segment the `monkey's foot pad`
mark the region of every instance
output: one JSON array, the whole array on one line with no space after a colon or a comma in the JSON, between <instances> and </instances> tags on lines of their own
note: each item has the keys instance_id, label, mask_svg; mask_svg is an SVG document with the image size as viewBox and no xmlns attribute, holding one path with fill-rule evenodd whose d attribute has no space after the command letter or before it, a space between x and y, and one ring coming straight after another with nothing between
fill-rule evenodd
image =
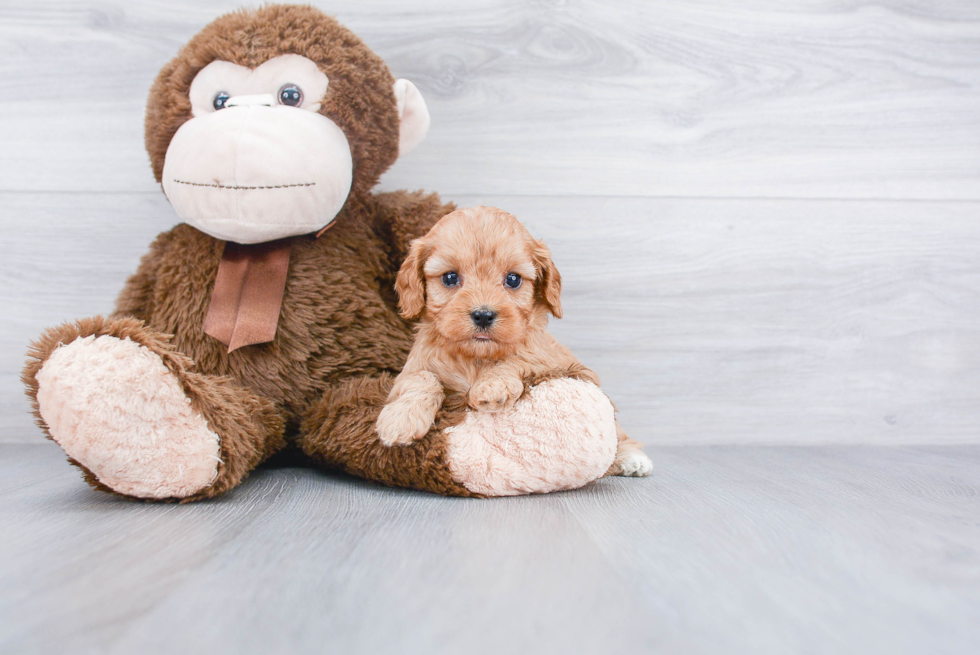
<instances>
[{"instance_id":1,"label":"monkey's foot pad","mask_svg":"<svg viewBox=\"0 0 980 655\"><path fill-rule=\"evenodd\" d=\"M448 440L447 459L453 478L471 491L490 496L501 496L548 492L579 487L602 476L611 466L617 450L617 433L612 404L599 388L591 383L569 378L544 381L533 388L509 410L497 413L470 411L462 423L446 430Z\"/></svg>"},{"instance_id":2,"label":"monkey's foot pad","mask_svg":"<svg viewBox=\"0 0 980 655\"><path fill-rule=\"evenodd\" d=\"M41 415L54 439L69 456L87 468L104 484L119 493L142 498L181 498L194 494L211 483L217 475L219 462L219 438L193 408L176 377L153 351L130 340L107 336L80 338L53 351L37 376L39 388L37 398Z\"/></svg>"}]
</instances>

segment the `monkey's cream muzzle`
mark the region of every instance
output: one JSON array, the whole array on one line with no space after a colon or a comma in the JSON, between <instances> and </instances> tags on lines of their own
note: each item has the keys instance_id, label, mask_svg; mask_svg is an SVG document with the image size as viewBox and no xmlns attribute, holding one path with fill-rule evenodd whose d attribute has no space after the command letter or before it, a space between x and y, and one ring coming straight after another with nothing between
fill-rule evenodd
<instances>
[{"instance_id":1,"label":"monkey's cream muzzle","mask_svg":"<svg viewBox=\"0 0 980 655\"><path fill-rule=\"evenodd\" d=\"M352 187L352 152L343 130L319 111L330 82L314 61L300 55L286 54L270 59L253 69L222 60L213 61L196 74L188 91L193 116L176 131L167 150L162 177L163 189L181 219L215 238L251 245L318 231L329 224L343 208ZM405 154L424 138L430 119L424 100L411 82L400 78L393 85L399 120L399 154Z\"/></svg>"},{"instance_id":2,"label":"monkey's cream muzzle","mask_svg":"<svg viewBox=\"0 0 980 655\"><path fill-rule=\"evenodd\" d=\"M174 136L168 149L163 172L164 191L181 219L215 238L249 244L318 231L331 222L346 202L352 184L352 156L346 137L339 127L321 114L278 105L271 94L231 96L222 110L205 114L184 123Z\"/></svg>"}]
</instances>

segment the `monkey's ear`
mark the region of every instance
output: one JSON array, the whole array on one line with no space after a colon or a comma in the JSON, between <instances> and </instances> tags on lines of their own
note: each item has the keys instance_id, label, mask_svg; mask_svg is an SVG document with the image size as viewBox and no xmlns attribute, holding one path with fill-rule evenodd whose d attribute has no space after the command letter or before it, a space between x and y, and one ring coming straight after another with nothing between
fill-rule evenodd
<instances>
[{"instance_id":1,"label":"monkey's ear","mask_svg":"<svg viewBox=\"0 0 980 655\"><path fill-rule=\"evenodd\" d=\"M399 157L403 156L419 144L425 138L431 122L430 116L425 102L421 94L413 83L406 79L397 79L393 88L397 103L397 109L400 122L399 149Z\"/></svg>"},{"instance_id":2,"label":"monkey's ear","mask_svg":"<svg viewBox=\"0 0 980 655\"><path fill-rule=\"evenodd\" d=\"M537 297L549 310L555 318L562 318L561 300L561 277L552 260L550 251L542 241L535 241L532 257L538 272L535 291Z\"/></svg>"},{"instance_id":3,"label":"monkey's ear","mask_svg":"<svg viewBox=\"0 0 980 655\"><path fill-rule=\"evenodd\" d=\"M425 286L424 265L428 255L428 246L423 239L416 239L411 242L409 252L398 273L395 284L395 289L399 297L399 307L401 316L407 319L417 319L422 313L425 305Z\"/></svg>"}]
</instances>

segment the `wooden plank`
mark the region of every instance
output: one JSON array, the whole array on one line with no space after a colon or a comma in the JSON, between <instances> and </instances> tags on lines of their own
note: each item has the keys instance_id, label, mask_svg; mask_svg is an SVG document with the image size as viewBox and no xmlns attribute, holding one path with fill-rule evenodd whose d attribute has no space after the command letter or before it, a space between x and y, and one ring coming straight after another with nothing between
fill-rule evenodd
<instances>
[{"instance_id":1,"label":"wooden plank","mask_svg":"<svg viewBox=\"0 0 980 655\"><path fill-rule=\"evenodd\" d=\"M561 498L622 577L634 581L629 591L639 593L649 605L673 619L660 639L675 645L664 652L789 653L973 653L980 638L980 525L969 517L977 516L980 452L976 446L954 448L652 448L655 470L651 488L626 484L596 484L591 494L570 494Z\"/></svg>"},{"instance_id":2,"label":"wooden plank","mask_svg":"<svg viewBox=\"0 0 980 655\"><path fill-rule=\"evenodd\" d=\"M980 429L980 250L980 207L977 203L834 201L633 199L452 196L459 204L495 203L512 211L550 245L564 280L564 320L552 322L552 331L600 374L628 432L646 443L975 443ZM46 326L110 310L115 295L156 232L175 222L163 194L19 194L0 194L0 218L6 238L0 251L0 286L6 311L0 318L0 441L17 442L37 439L18 380L26 344Z\"/></svg>"},{"instance_id":3,"label":"wooden plank","mask_svg":"<svg viewBox=\"0 0 980 655\"><path fill-rule=\"evenodd\" d=\"M605 479L579 491L543 496L490 500L453 499L379 487L336 474L293 468L264 469L223 499L184 506L129 503L89 490L53 446L0 445L0 512L6 531L0 546L0 648L5 652L275 652L526 653L615 652L837 653L841 652L970 654L980 634L980 446L893 448L879 447L658 447L649 449L657 465L653 478L637 480Z\"/></svg>"},{"instance_id":4,"label":"wooden plank","mask_svg":"<svg viewBox=\"0 0 980 655\"><path fill-rule=\"evenodd\" d=\"M384 178L385 188L435 188L447 193L643 195L654 196L980 199L980 5L969 0L915 6L900 0L841 4L832 0L801 3L704 1L528 3L512 0L485 0L464 5L446 0L404 3L345 1L319 3L359 33L388 62L396 75L414 79L428 99L434 122L429 139ZM158 69L205 23L240 4L226 0L201 2L49 1L0 6L0 177L2 189L149 191L155 189L142 144L143 104Z\"/></svg>"},{"instance_id":5,"label":"wooden plank","mask_svg":"<svg viewBox=\"0 0 980 655\"><path fill-rule=\"evenodd\" d=\"M976 443L980 430L980 324L980 266L976 254L980 248L980 207L975 203L591 199L511 198L505 204L551 245L564 278L566 319L553 323L552 331L599 373L609 394L620 407L623 425L642 442L659 443ZM494 199L466 198L472 204Z\"/></svg>"}]
</instances>

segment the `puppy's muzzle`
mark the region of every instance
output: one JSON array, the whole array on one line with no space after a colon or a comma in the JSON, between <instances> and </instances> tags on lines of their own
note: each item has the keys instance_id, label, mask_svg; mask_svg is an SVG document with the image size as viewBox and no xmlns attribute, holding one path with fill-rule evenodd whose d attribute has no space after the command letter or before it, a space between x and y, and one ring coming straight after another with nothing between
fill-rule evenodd
<instances>
[{"instance_id":1,"label":"puppy's muzzle","mask_svg":"<svg viewBox=\"0 0 980 655\"><path fill-rule=\"evenodd\" d=\"M471 319L476 327L482 330L488 329L494 322L497 317L497 312L485 307L474 309L470 314Z\"/></svg>"}]
</instances>

